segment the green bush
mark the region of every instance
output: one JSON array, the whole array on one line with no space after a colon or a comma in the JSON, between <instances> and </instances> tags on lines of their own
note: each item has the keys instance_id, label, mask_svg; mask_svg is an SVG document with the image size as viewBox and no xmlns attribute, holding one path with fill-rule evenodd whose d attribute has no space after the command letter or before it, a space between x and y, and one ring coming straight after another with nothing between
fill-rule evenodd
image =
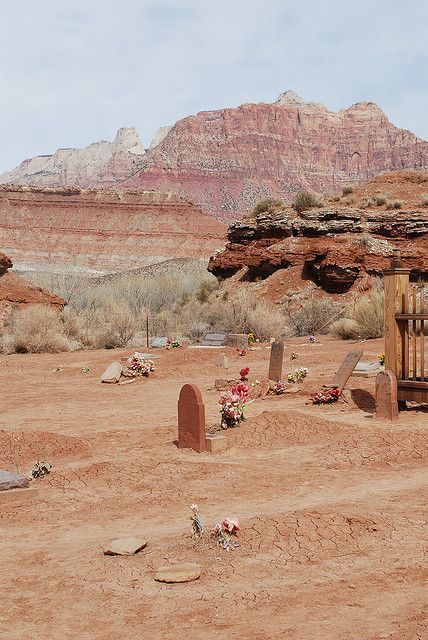
<instances>
[{"instance_id":1,"label":"green bush","mask_svg":"<svg viewBox=\"0 0 428 640\"><path fill-rule=\"evenodd\" d=\"M274 208L281 207L285 206L284 201L270 197L259 202L255 205L252 212L254 216L255 216L268 211Z\"/></svg>"},{"instance_id":2,"label":"green bush","mask_svg":"<svg viewBox=\"0 0 428 640\"><path fill-rule=\"evenodd\" d=\"M374 203L378 206L382 206L386 204L387 202L387 198L385 195L381 194L378 194L373 197Z\"/></svg>"}]
</instances>

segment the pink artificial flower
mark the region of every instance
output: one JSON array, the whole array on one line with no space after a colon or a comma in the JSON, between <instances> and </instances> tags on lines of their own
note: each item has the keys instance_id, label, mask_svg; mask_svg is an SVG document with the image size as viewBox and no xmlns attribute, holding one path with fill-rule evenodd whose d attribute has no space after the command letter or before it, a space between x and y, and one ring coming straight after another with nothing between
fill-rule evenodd
<instances>
[{"instance_id":1,"label":"pink artificial flower","mask_svg":"<svg viewBox=\"0 0 428 640\"><path fill-rule=\"evenodd\" d=\"M239 520L235 517L226 517L223 522L223 528L230 533L235 533L241 529L240 527Z\"/></svg>"}]
</instances>

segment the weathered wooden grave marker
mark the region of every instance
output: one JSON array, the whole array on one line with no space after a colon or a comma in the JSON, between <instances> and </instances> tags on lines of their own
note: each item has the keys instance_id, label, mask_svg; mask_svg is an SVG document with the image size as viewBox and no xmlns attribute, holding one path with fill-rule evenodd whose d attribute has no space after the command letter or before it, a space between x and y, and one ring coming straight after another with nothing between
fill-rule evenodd
<instances>
[{"instance_id":1,"label":"weathered wooden grave marker","mask_svg":"<svg viewBox=\"0 0 428 640\"><path fill-rule=\"evenodd\" d=\"M281 380L282 372L283 361L284 345L283 340L277 339L272 343L271 348L270 355L269 372L268 376L269 380L277 381Z\"/></svg>"},{"instance_id":2,"label":"weathered wooden grave marker","mask_svg":"<svg viewBox=\"0 0 428 640\"><path fill-rule=\"evenodd\" d=\"M363 349L359 349L348 352L336 373L333 378L330 384L324 386L330 389L334 387L338 387L341 393L342 391L353 372L356 365L359 361L363 353Z\"/></svg>"},{"instance_id":3,"label":"weathered wooden grave marker","mask_svg":"<svg viewBox=\"0 0 428 640\"><path fill-rule=\"evenodd\" d=\"M398 419L397 384L397 379L394 373L388 370L377 373L375 386L376 392L376 417L380 419L393 420Z\"/></svg>"}]
</instances>

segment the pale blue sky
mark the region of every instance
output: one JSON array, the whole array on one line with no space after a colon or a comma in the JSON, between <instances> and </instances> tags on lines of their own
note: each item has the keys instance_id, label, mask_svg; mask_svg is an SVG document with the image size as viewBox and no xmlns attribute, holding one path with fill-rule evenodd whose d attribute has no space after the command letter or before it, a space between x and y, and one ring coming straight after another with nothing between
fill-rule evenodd
<instances>
[{"instance_id":1,"label":"pale blue sky","mask_svg":"<svg viewBox=\"0 0 428 640\"><path fill-rule=\"evenodd\" d=\"M147 147L157 128L199 111L238 105L245 102L272 102L284 90L291 89L308 100L322 102L335 111L363 100L377 102L395 125L412 130L424 139L428 136L428 0L209 0L0 0L0 171L12 168L24 159L34 155L51 153L59 147L80 147L101 139L112 139L120 126L135 126Z\"/></svg>"}]
</instances>

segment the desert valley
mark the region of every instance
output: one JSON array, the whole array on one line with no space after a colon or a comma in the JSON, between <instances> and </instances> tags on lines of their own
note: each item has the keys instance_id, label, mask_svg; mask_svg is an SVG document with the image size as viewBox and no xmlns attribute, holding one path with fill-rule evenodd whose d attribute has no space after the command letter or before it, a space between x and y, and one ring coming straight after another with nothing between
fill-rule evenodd
<instances>
[{"instance_id":1,"label":"desert valley","mask_svg":"<svg viewBox=\"0 0 428 640\"><path fill-rule=\"evenodd\" d=\"M0 375L3 392L0 414L0 574L4 578L0 618L0 640L93 640L219 638L314 640L422 640L425 633L424 550L427 520L424 488L428 419L428 141L394 125L376 103L363 101L336 111L285 90L275 101L202 111L159 129L146 149L135 128L120 128L115 139L29 158L0 175Z\"/></svg>"}]
</instances>

